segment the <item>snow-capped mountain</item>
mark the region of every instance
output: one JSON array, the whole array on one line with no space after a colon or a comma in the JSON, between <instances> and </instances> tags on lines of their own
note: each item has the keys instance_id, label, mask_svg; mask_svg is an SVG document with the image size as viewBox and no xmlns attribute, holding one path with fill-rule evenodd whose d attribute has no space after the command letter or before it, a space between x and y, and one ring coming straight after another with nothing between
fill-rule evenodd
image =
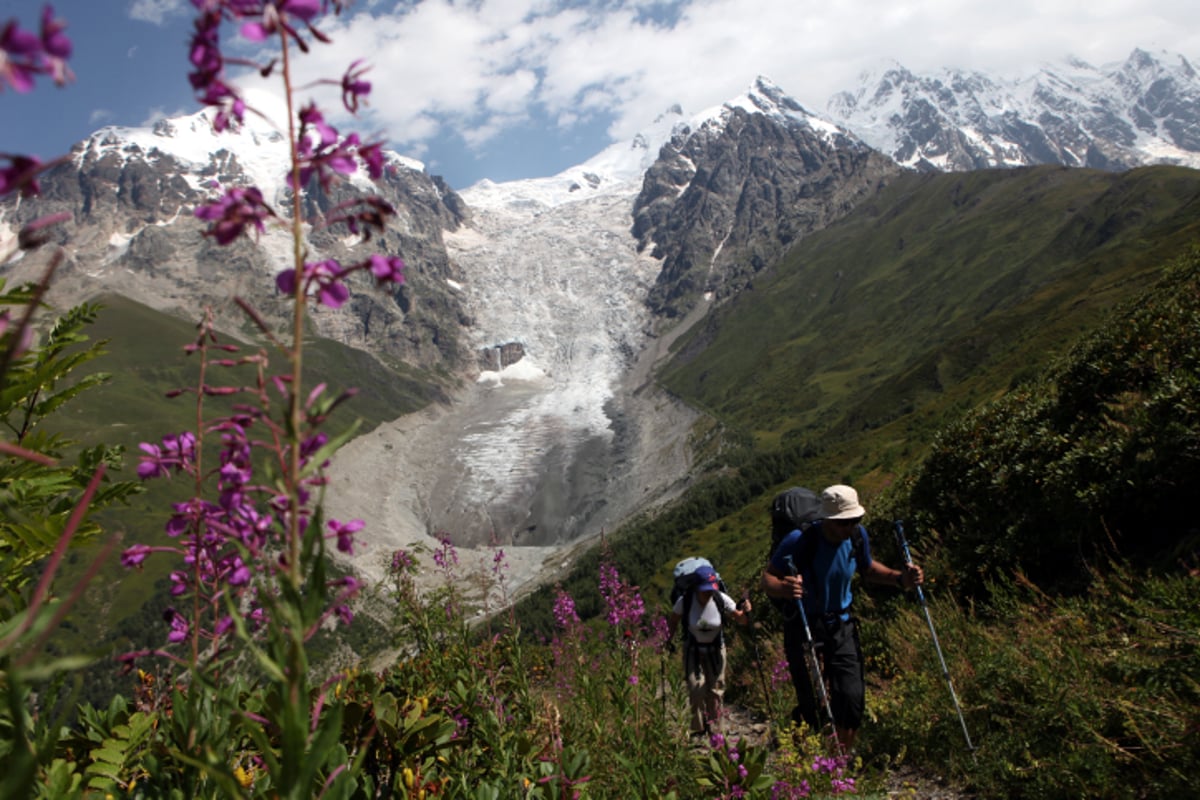
<instances>
[{"instance_id":1,"label":"snow-capped mountain","mask_svg":"<svg viewBox=\"0 0 1200 800\"><path fill-rule=\"evenodd\" d=\"M687 314L703 297L722 299L743 290L758 272L768 267L796 240L833 222L880 188L900 168L848 131L808 111L768 79L759 76L746 94L697 116L691 124L677 128L659 152L659 159L648 169L634 207L634 233L641 246L662 260L662 269L648 301L656 312L671 317Z\"/></svg>"},{"instance_id":2,"label":"snow-capped mountain","mask_svg":"<svg viewBox=\"0 0 1200 800\"><path fill-rule=\"evenodd\" d=\"M863 75L858 87L835 95L827 104L830 117L906 167L942 170L963 170L1048 163L1116 170L1152 163L1200 166L1200 78L1183 56L1136 50L1122 63L1096 67L1075 58L1042 67L1030 76L1004 78L949 68L935 74L918 75L895 63Z\"/></svg>"},{"instance_id":3,"label":"snow-capped mountain","mask_svg":"<svg viewBox=\"0 0 1200 800\"><path fill-rule=\"evenodd\" d=\"M285 226L268 225L265 232L224 247L203 235L205 224L194 217L195 208L220 196L223 187L255 185L282 220L291 217L291 199L285 180L289 158L284 111L268 94L251 94L248 99L255 112L238 132L213 133L210 111L164 120L150 128L105 127L75 147L67 161L41 176L42 194L33 200L7 199L0 207L0 234L48 213L67 212L72 221L56 231L67 257L52 290L62 305L105 292L123 294L157 309L193 315L208 304L231 330L241 325L241 312L230 302L235 293L253 302L269 321L289 315L287 303L274 292L274 274L292 265L292 244ZM347 264L379 250L400 254L409 262L405 285L390 291L375 290L367 280L358 285L352 303L340 309L322 309L312 317L315 329L323 335L424 366L453 364L463 357L451 347L457 337L434 334L461 325L464 316L441 236L458 225L466 207L444 183L425 174L421 163L390 153L385 174L376 185L358 174L330 192L302 192L305 220L320 222L321 209L368 192L379 194L398 210L387 232L365 244L341 226L308 228L311 261L335 256ZM20 263L6 267L9 275L19 280L36 280L39 264Z\"/></svg>"}]
</instances>

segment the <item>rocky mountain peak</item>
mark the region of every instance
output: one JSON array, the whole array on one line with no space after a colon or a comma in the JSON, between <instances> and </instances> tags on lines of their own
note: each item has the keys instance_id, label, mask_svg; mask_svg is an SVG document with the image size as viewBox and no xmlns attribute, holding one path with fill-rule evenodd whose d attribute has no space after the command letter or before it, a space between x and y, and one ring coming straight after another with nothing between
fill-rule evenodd
<instances>
[{"instance_id":1,"label":"rocky mountain peak","mask_svg":"<svg viewBox=\"0 0 1200 800\"><path fill-rule=\"evenodd\" d=\"M271 226L265 234L223 248L202 234L206 226L195 218L195 208L219 196L225 187L256 185L281 220L291 217L292 194L286 180L289 157L286 136L270 116L278 111L269 95L258 93L249 98L256 111L238 131L217 133L212 129L209 110L165 120L146 128L104 127L74 147L70 158L41 177L42 195L19 203L8 197L0 207L0 219L14 228L48 213L67 212L71 219L56 232L68 256L53 285L53 300L64 306L105 292L120 293L152 307L195 317L208 304L229 329L241 328L241 312L231 303L234 293L252 302L268 321L282 321L288 313L287 304L274 293L273 275L291 265L289 235ZM466 207L444 183L425 174L420 163L391 154L383 177L377 184L357 175L326 191L314 184L302 193L302 211L309 226L310 259L336 258L347 264L376 252L401 256L407 263L406 284L390 291L377 290L366 280L350 304L313 315L316 332L361 348L419 365L443 368L468 361L459 332L468 319L452 285L455 274L442 241L443 232L461 225ZM399 211L386 233L365 244L342 226L323 227L324 210L365 194L378 194ZM36 279L36 264L18 263L7 274L17 280Z\"/></svg>"},{"instance_id":2,"label":"rocky mountain peak","mask_svg":"<svg viewBox=\"0 0 1200 800\"><path fill-rule=\"evenodd\" d=\"M807 111L768 79L759 76L745 94L693 118L689 125L678 127L659 152L659 159L646 170L633 210L633 233L640 247L662 261L662 268L649 298L652 309L668 316L684 315L705 297L721 299L742 290L796 239L836 219L898 169L889 159L871 150L849 132Z\"/></svg>"}]
</instances>

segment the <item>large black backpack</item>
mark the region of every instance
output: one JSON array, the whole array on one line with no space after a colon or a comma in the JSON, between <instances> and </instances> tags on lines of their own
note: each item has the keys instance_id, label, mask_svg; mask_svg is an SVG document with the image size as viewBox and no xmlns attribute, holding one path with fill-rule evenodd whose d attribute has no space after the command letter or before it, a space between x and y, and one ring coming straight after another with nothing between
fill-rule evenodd
<instances>
[{"instance_id":1,"label":"large black backpack","mask_svg":"<svg viewBox=\"0 0 1200 800\"><path fill-rule=\"evenodd\" d=\"M821 508L821 501L819 496L811 490L803 487L792 487L780 493L773 499L770 511L771 525L771 541L768 559L774 552L780 541L789 533L795 530L806 530L815 521L820 518Z\"/></svg>"}]
</instances>

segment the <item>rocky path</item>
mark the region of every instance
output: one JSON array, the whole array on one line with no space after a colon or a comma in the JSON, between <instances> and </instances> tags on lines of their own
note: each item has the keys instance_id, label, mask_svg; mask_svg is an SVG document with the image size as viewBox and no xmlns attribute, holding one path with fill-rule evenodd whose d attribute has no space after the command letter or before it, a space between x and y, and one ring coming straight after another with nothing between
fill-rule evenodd
<instances>
[{"instance_id":1,"label":"rocky path","mask_svg":"<svg viewBox=\"0 0 1200 800\"><path fill-rule=\"evenodd\" d=\"M884 779L884 789L887 797L905 798L909 800L970 800L974 795L952 785L942 777L925 773L908 765L902 765L889 769ZM770 726L761 716L743 707L731 704L724 709L723 733L727 736L741 739L755 746L773 746ZM869 774L872 770L869 764L863 768ZM877 782L872 777L872 785Z\"/></svg>"}]
</instances>

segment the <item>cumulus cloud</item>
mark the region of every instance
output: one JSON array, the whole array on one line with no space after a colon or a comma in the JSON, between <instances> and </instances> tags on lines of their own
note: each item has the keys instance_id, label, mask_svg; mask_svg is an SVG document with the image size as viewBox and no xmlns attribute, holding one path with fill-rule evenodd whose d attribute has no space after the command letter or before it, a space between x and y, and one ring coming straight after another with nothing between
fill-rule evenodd
<instances>
[{"instance_id":1,"label":"cumulus cloud","mask_svg":"<svg viewBox=\"0 0 1200 800\"><path fill-rule=\"evenodd\" d=\"M162 25L171 17L183 13L189 6L187 0L133 0L129 6L128 14L131 19L150 23L156 25Z\"/></svg>"},{"instance_id":2,"label":"cumulus cloud","mask_svg":"<svg viewBox=\"0 0 1200 800\"><path fill-rule=\"evenodd\" d=\"M676 101L688 112L700 111L741 93L760 73L818 112L832 93L853 84L858 73L889 58L917 70L951 66L1013 74L1071 54L1098 64L1124 58L1136 46L1163 47L1188 54L1200 52L1200 21L1200 4L1163 0L1112 0L1099 4L1014 0L1000 13L973 0L911 0L901 5L889 0L681 0L675 2L623 0L584 4L534 0L481 0L473 3L427 0L421 3L374 3L327 26L337 44L316 50L302 68L308 77L341 73L357 53L372 63L371 118L400 143L454 131L478 145L529 118L530 108L566 126L599 117L611 120L614 138L630 135Z\"/></svg>"},{"instance_id":3,"label":"cumulus cloud","mask_svg":"<svg viewBox=\"0 0 1200 800\"><path fill-rule=\"evenodd\" d=\"M317 44L294 64L296 82L316 97L329 118L339 125L337 80L357 58L371 67L365 76L374 89L353 128L417 158L451 139L477 156L506 135L540 126L565 138L602 124L612 140L628 139L673 104L696 114L743 93L759 74L768 77L811 110L820 113L833 93L856 85L859 74L896 61L918 72L948 67L984 70L1011 78L1071 55L1098 65L1125 59L1136 46L1200 57L1200 5L1189 0L1114 0L1084 5L1066 0L1010 0L1001 11L973 0L745 0L471 0L359 0L347 12L319 23L334 44ZM191 7L187 0L133 0L129 15L154 22Z\"/></svg>"}]
</instances>

